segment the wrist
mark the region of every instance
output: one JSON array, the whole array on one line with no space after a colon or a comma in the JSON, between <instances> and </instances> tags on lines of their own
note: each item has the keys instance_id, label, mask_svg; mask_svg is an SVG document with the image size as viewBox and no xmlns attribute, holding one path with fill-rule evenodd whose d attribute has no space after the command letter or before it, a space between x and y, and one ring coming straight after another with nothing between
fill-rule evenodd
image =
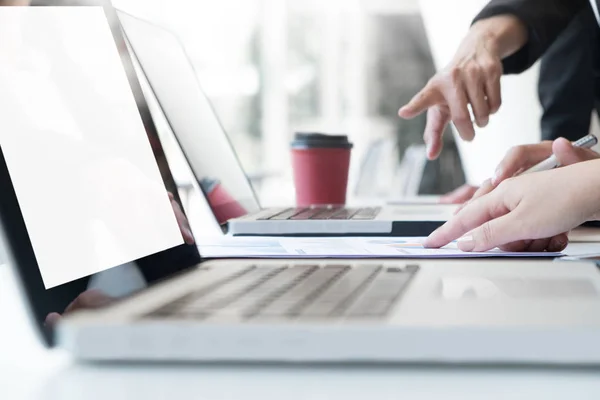
<instances>
[{"instance_id":1,"label":"wrist","mask_svg":"<svg viewBox=\"0 0 600 400\"><path fill-rule=\"evenodd\" d=\"M500 15L476 21L469 32L479 38L483 43L487 50L499 58L502 59L515 53L525 45L528 39L528 34L526 26L521 20L514 16L510 15Z\"/></svg>"}]
</instances>

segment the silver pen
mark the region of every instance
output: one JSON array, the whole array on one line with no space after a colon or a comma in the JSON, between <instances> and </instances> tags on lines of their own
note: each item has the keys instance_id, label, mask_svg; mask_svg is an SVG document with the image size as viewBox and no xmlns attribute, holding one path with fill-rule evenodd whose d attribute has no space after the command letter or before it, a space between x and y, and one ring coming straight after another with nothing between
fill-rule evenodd
<instances>
[{"instance_id":1,"label":"silver pen","mask_svg":"<svg viewBox=\"0 0 600 400\"><path fill-rule=\"evenodd\" d=\"M524 174L549 170L560 166L560 164L556 158L554 154L545 160L526 170L521 174ZM598 143L598 139L593 135L590 134L572 143L574 147L589 148L593 147Z\"/></svg>"}]
</instances>

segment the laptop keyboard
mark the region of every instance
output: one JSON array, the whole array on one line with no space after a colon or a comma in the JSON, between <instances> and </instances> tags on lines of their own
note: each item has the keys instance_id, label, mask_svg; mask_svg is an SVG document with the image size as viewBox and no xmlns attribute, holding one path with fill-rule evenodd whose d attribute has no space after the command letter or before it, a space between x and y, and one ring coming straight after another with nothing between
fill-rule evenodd
<instances>
[{"instance_id":1,"label":"laptop keyboard","mask_svg":"<svg viewBox=\"0 0 600 400\"><path fill-rule=\"evenodd\" d=\"M205 319L211 317L233 317L248 320L271 318L286 318L290 319L315 318L383 318L397 301L419 268L416 264L392 267L375 264L366 264L358 266L346 265L321 265L305 263L289 266L252 266L214 286L190 293L147 314L147 318Z\"/></svg>"},{"instance_id":2,"label":"laptop keyboard","mask_svg":"<svg viewBox=\"0 0 600 400\"><path fill-rule=\"evenodd\" d=\"M287 220L372 220L381 212L381 207L354 208L336 207L329 207L325 208L290 208L259 218L259 220L272 220L276 221Z\"/></svg>"}]
</instances>

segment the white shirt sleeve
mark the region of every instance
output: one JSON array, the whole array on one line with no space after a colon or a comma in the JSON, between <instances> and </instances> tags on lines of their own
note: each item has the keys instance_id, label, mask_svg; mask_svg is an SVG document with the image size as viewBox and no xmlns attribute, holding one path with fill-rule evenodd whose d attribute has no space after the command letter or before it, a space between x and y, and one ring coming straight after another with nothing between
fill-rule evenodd
<instances>
[{"instance_id":1,"label":"white shirt sleeve","mask_svg":"<svg viewBox=\"0 0 600 400\"><path fill-rule=\"evenodd\" d=\"M598 7L598 4L596 0L590 0L591 5L597 20L600 25L600 15Z\"/></svg>"}]
</instances>

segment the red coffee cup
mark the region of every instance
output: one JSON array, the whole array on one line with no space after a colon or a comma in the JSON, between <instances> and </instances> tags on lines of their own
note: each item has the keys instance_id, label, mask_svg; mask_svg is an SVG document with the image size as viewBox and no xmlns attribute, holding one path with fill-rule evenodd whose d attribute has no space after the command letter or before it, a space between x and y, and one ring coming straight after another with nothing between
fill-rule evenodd
<instances>
[{"instance_id":1,"label":"red coffee cup","mask_svg":"<svg viewBox=\"0 0 600 400\"><path fill-rule=\"evenodd\" d=\"M346 196L352 145L346 135L328 135L317 133L297 133L292 144L292 161L296 193L297 206L301 207L329 205L344 205L346 201Z\"/></svg>"}]
</instances>

